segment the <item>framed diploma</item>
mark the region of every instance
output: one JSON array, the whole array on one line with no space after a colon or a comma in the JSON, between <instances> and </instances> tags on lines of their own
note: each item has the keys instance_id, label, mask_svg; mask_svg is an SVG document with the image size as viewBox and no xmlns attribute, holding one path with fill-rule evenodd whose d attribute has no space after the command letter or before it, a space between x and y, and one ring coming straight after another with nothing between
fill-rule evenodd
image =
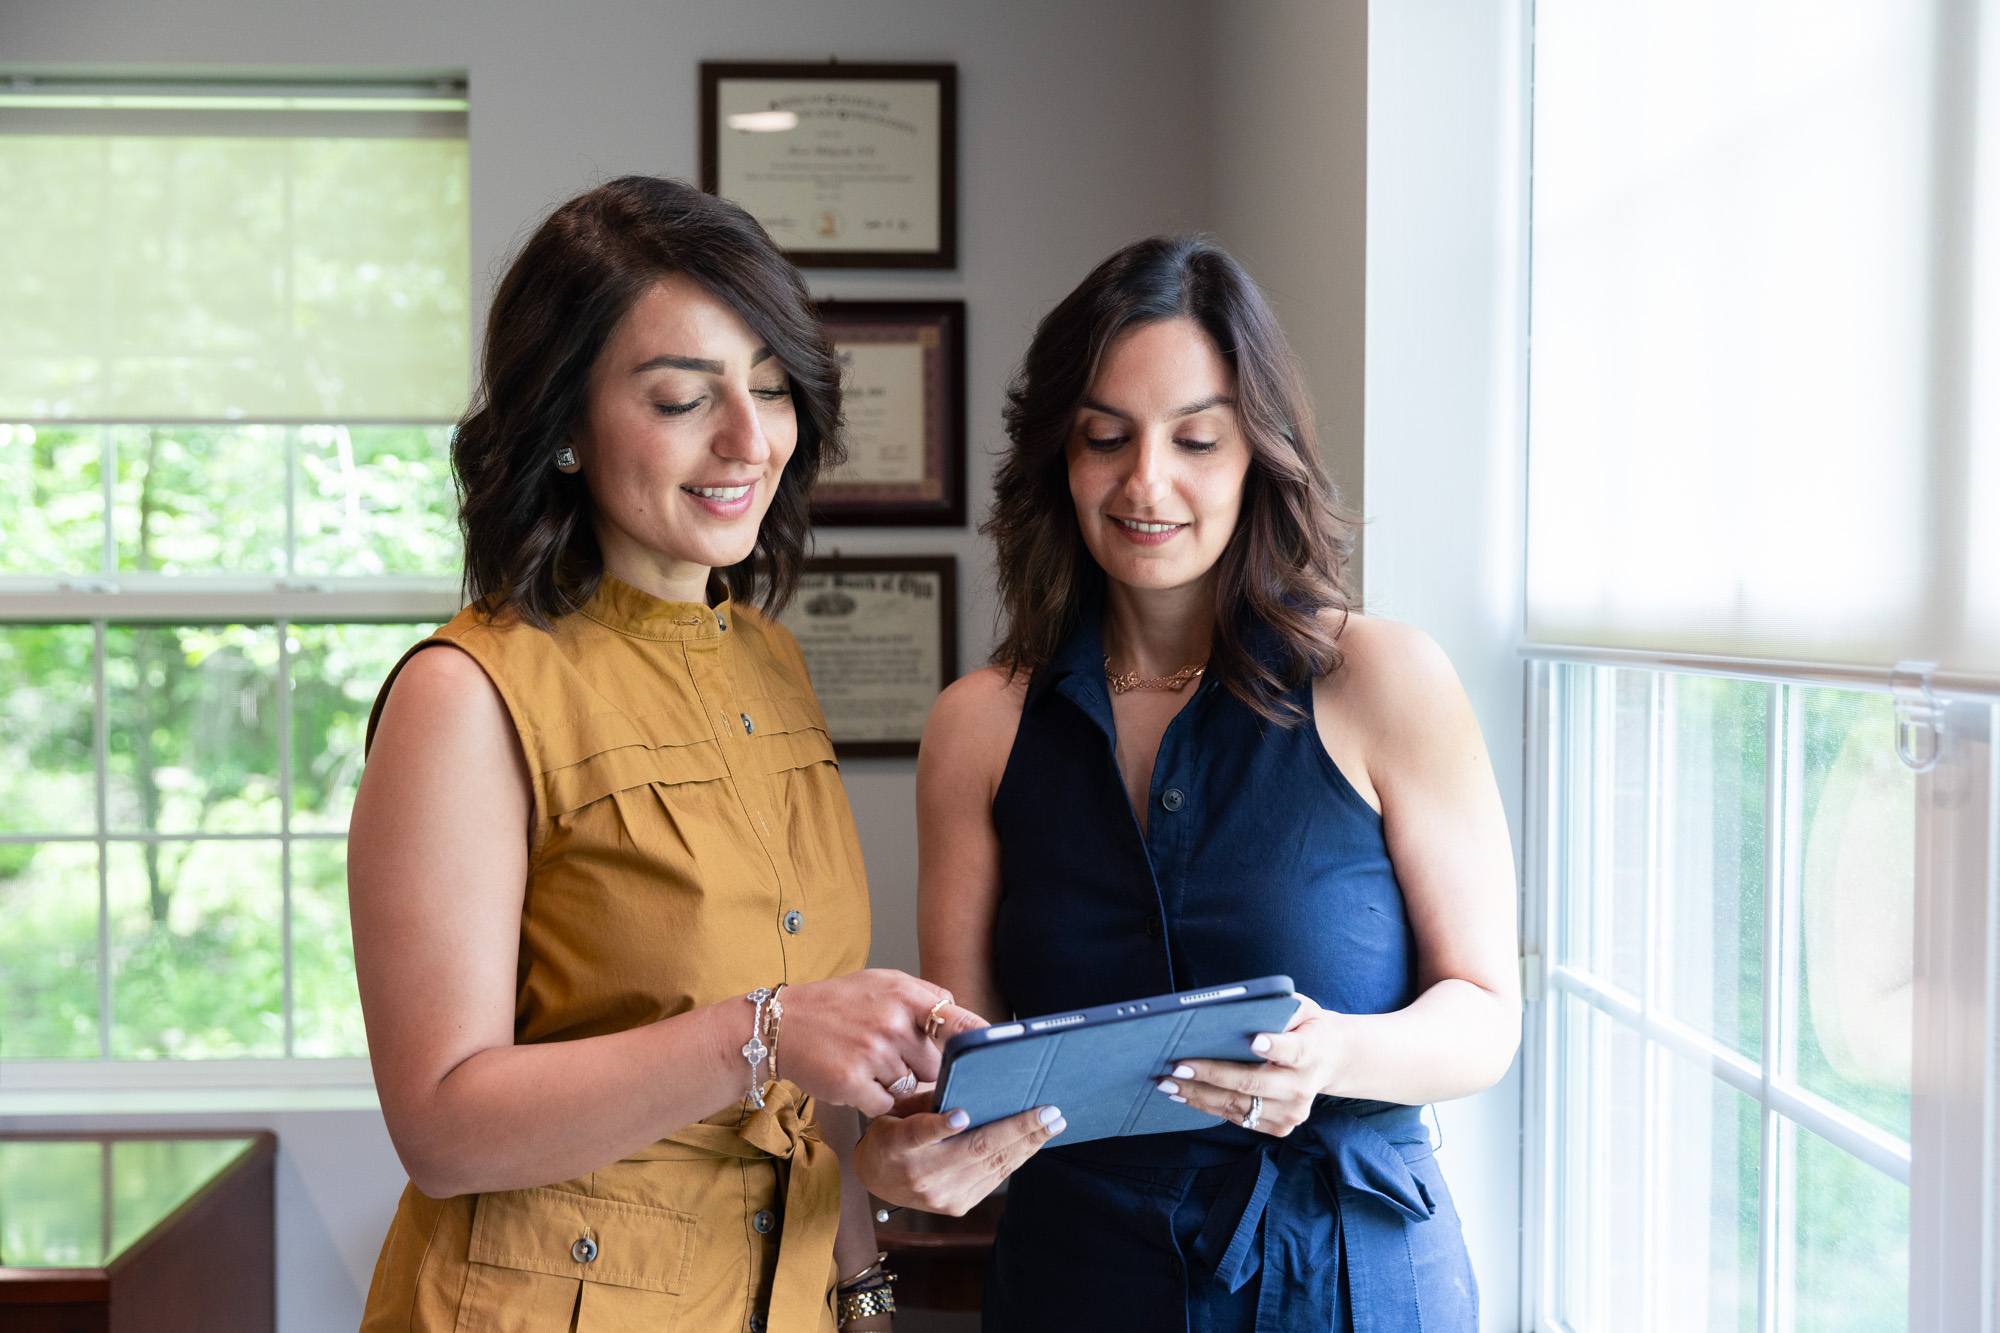
<instances>
[{"instance_id":1,"label":"framed diploma","mask_svg":"<svg viewBox=\"0 0 2000 1333\"><path fill-rule=\"evenodd\" d=\"M764 64L702 62L700 115L702 187L742 206L760 222L794 263L802 267L955 268L957 264L957 120L955 64Z\"/></svg>"},{"instance_id":2,"label":"framed diploma","mask_svg":"<svg viewBox=\"0 0 2000 1333\"><path fill-rule=\"evenodd\" d=\"M779 618L800 643L838 757L915 757L925 721L937 694L957 676L955 559L950 556L918 557L836 557L809 559L795 598Z\"/></svg>"},{"instance_id":3,"label":"framed diploma","mask_svg":"<svg viewBox=\"0 0 2000 1333\"><path fill-rule=\"evenodd\" d=\"M842 365L848 460L820 477L812 495L812 519L819 526L914 525L961 527L966 522L965 303L829 301L819 307Z\"/></svg>"}]
</instances>

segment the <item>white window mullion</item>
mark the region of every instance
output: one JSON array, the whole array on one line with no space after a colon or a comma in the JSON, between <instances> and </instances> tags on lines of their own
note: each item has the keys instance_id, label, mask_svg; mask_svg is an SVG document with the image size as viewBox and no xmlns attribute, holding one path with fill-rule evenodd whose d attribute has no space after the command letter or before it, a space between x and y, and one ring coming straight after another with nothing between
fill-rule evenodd
<instances>
[{"instance_id":1,"label":"white window mullion","mask_svg":"<svg viewBox=\"0 0 2000 1333\"><path fill-rule=\"evenodd\" d=\"M1935 768L1917 778L1915 993L1913 1011L1910 1327L1944 1333L1992 1333L1991 1275L1997 1238L1992 1229L1993 1179L1989 1122L1994 1034L1991 1025L1995 799L1992 705L1960 702L1946 706L1944 754Z\"/></svg>"},{"instance_id":2,"label":"white window mullion","mask_svg":"<svg viewBox=\"0 0 2000 1333\"><path fill-rule=\"evenodd\" d=\"M108 821L108 717L105 663L107 627L103 620L93 621L93 752L98 911L97 948L97 978L99 1025L99 1058L110 1059L113 1015L109 910Z\"/></svg>"},{"instance_id":3,"label":"white window mullion","mask_svg":"<svg viewBox=\"0 0 2000 1333\"><path fill-rule=\"evenodd\" d=\"M1518 1319L1521 1329L1535 1331L1549 1327L1554 1318L1555 1246L1550 1243L1555 1201L1555 1113L1557 1094L1554 1036L1559 997L1552 994L1545 979L1556 954L1555 886L1549 877L1557 860L1561 728L1555 713L1557 665L1533 662L1526 671L1522 890L1522 941L1524 983L1522 1225Z\"/></svg>"},{"instance_id":4,"label":"white window mullion","mask_svg":"<svg viewBox=\"0 0 2000 1333\"><path fill-rule=\"evenodd\" d=\"M1640 992L1642 1016L1648 1020L1671 1011L1666 999L1672 941L1665 925L1670 894L1673 815L1672 679L1661 672L1648 676L1645 859ZM1673 1333L1661 1327L1662 1283L1670 1228L1664 1213L1671 1203L1671 1125L1665 1101L1671 1086L1662 1063L1671 1056L1657 1043L1648 1040L1642 1048L1642 1138L1646 1197L1642 1204L1642 1333Z\"/></svg>"},{"instance_id":5,"label":"white window mullion","mask_svg":"<svg viewBox=\"0 0 2000 1333\"><path fill-rule=\"evenodd\" d=\"M1799 872L1803 762L1801 697L1797 687L1775 683L1770 687L1766 756L1763 1020L1762 1050L1759 1287L1759 1326L1763 1333L1792 1333L1795 1272L1796 1200L1796 1127L1772 1105L1771 1085L1775 1079L1791 1080L1796 1070L1797 1031L1792 1002L1798 957Z\"/></svg>"},{"instance_id":6,"label":"white window mullion","mask_svg":"<svg viewBox=\"0 0 2000 1333\"><path fill-rule=\"evenodd\" d=\"M283 1050L286 1057L295 1055L295 998L292 813L293 815L291 657L291 622L281 618L275 623L278 643L277 698L276 708L278 781L280 802L280 854Z\"/></svg>"}]
</instances>

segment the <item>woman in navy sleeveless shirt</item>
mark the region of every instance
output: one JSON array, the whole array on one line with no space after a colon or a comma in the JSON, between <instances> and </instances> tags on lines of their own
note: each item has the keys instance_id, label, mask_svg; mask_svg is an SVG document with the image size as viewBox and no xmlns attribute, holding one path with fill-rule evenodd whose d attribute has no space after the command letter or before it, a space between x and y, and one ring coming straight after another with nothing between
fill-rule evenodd
<instances>
[{"instance_id":1,"label":"woman in navy sleeveless shirt","mask_svg":"<svg viewBox=\"0 0 2000 1333\"><path fill-rule=\"evenodd\" d=\"M1489 765L1465 695L1437 648L1413 630L1349 614L1342 592L1349 535L1317 456L1304 390L1262 296L1229 256L1201 240L1154 238L1113 255L1042 323L1013 388L993 519L1007 632L994 666L956 683L935 706L920 760L921 927L925 975L989 1018L1043 1013L1284 972L1306 998L1287 1031L1259 1037L1239 1062L1194 1062L1168 1072L1158 1090L1221 1117L1211 1130L1049 1145L1013 1176L988 1282L986 1326L992 1333L1059 1327L1455 1333L1476 1328L1476 1288L1452 1203L1417 1108L1487 1087L1508 1068L1519 1034L1511 851Z\"/></svg>"}]
</instances>

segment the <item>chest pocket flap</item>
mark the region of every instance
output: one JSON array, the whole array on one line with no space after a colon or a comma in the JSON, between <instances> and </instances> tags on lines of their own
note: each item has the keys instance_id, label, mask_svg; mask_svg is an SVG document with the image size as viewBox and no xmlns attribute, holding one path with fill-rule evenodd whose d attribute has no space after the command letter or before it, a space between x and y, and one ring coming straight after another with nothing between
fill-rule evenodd
<instances>
[{"instance_id":1,"label":"chest pocket flap","mask_svg":"<svg viewBox=\"0 0 2000 1333\"><path fill-rule=\"evenodd\" d=\"M673 1210L602 1199L563 1190L540 1188L486 1194L479 1198L467 1258L475 1263L675 1295L682 1291L697 1225L695 1216Z\"/></svg>"},{"instance_id":2,"label":"chest pocket flap","mask_svg":"<svg viewBox=\"0 0 2000 1333\"><path fill-rule=\"evenodd\" d=\"M776 696L753 700L747 706L755 716L755 761L762 772L776 773L834 760L835 756L819 707L812 700L789 696Z\"/></svg>"}]
</instances>

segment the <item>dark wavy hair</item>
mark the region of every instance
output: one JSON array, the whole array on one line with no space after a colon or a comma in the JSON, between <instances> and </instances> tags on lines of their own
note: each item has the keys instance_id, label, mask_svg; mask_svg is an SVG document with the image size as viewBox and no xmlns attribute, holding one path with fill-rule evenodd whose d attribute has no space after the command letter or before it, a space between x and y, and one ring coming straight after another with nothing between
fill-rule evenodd
<instances>
[{"instance_id":1,"label":"dark wavy hair","mask_svg":"<svg viewBox=\"0 0 2000 1333\"><path fill-rule=\"evenodd\" d=\"M1251 454L1239 522L1218 562L1210 672L1262 718L1289 726L1304 716L1282 696L1310 679L1337 669L1342 659L1338 638L1352 603L1345 583L1355 522L1341 507L1319 458L1310 403L1297 363L1263 295L1232 256L1200 236L1140 240L1107 258L1041 322L1010 387L1004 416L1011 445L997 472L994 508L981 530L995 540L1004 632L993 661L1030 674L1047 666L1104 585L1105 576L1083 541L1069 488L1067 452L1077 411L1108 350L1121 335L1143 324L1182 317L1197 323L1236 375L1236 414ZM1321 616L1328 609L1341 613L1333 625Z\"/></svg>"},{"instance_id":2,"label":"dark wavy hair","mask_svg":"<svg viewBox=\"0 0 2000 1333\"><path fill-rule=\"evenodd\" d=\"M551 460L586 415L590 371L614 329L651 285L671 274L684 274L733 310L773 354L789 378L799 435L749 558L718 572L731 597L748 602L762 585L762 608L775 614L795 591L810 536L809 495L821 469L842 461L840 367L803 282L757 222L739 207L679 181L629 175L609 182L556 208L524 245L497 290L487 327L480 384L471 409L458 425L452 451L464 545L464 593L491 617L506 611L542 628L589 601L603 575L584 478L556 470Z\"/></svg>"}]
</instances>

